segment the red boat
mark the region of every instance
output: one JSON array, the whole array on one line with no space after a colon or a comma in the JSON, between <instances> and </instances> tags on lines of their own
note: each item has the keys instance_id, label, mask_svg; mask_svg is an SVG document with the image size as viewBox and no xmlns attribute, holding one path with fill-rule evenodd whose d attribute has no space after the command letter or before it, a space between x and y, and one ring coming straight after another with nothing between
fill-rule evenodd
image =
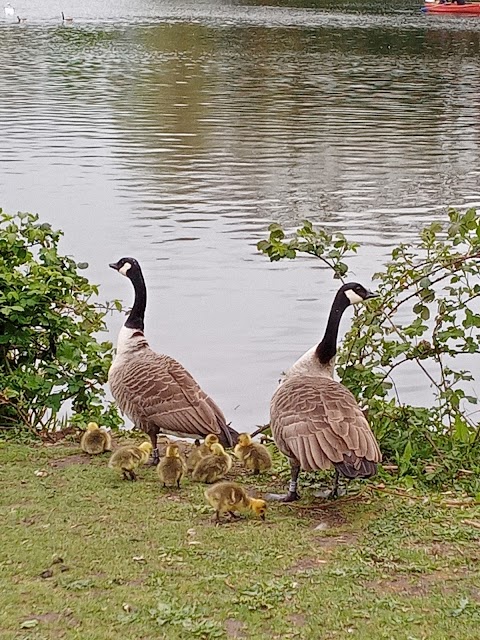
<instances>
[{"instance_id":1,"label":"red boat","mask_svg":"<svg viewBox=\"0 0 480 640\"><path fill-rule=\"evenodd\" d=\"M426 2L421 11L428 13L443 14L443 13L450 14L480 15L480 2L475 2L460 4L449 2L442 3L434 2Z\"/></svg>"}]
</instances>

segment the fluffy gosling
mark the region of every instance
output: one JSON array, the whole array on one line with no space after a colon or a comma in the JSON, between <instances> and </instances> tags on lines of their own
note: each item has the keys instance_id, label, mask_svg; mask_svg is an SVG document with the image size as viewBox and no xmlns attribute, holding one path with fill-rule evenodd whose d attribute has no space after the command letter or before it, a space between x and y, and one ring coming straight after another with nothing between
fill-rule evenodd
<instances>
[{"instance_id":1,"label":"fluffy gosling","mask_svg":"<svg viewBox=\"0 0 480 640\"><path fill-rule=\"evenodd\" d=\"M211 454L211 446L219 441L218 437L214 434L208 434L205 439L203 444L199 444L193 448L187 460L187 470L192 473L194 469L199 461L206 456Z\"/></svg>"},{"instance_id":2,"label":"fluffy gosling","mask_svg":"<svg viewBox=\"0 0 480 640\"><path fill-rule=\"evenodd\" d=\"M232 460L230 455L226 453L222 445L218 443L214 443L211 447L211 454L201 459L197 464L192 473L192 479L196 481L210 484L222 479L231 468L232 464Z\"/></svg>"},{"instance_id":3,"label":"fluffy gosling","mask_svg":"<svg viewBox=\"0 0 480 640\"><path fill-rule=\"evenodd\" d=\"M98 424L94 422L90 422L87 426L87 429L82 436L80 444L82 450L91 455L96 455L111 450L112 441L110 433L103 429L99 428Z\"/></svg>"},{"instance_id":4,"label":"fluffy gosling","mask_svg":"<svg viewBox=\"0 0 480 640\"><path fill-rule=\"evenodd\" d=\"M113 469L117 469L121 471L124 479L135 481L136 479L135 469L142 464L144 464L148 461L153 449L151 442L144 442L138 446L123 446L116 450L109 459L108 466Z\"/></svg>"},{"instance_id":5,"label":"fluffy gosling","mask_svg":"<svg viewBox=\"0 0 480 640\"><path fill-rule=\"evenodd\" d=\"M261 472L269 470L272 466L272 460L268 449L262 444L253 442L251 436L245 432L239 435L238 443L235 447L234 452L235 456L243 463L246 469L253 470L255 476Z\"/></svg>"},{"instance_id":6,"label":"fluffy gosling","mask_svg":"<svg viewBox=\"0 0 480 640\"><path fill-rule=\"evenodd\" d=\"M180 481L186 469L185 463L180 455L180 453L178 445L174 443L167 446L165 456L160 462L157 468L157 473L164 487L169 486L176 486L180 489Z\"/></svg>"},{"instance_id":7,"label":"fluffy gosling","mask_svg":"<svg viewBox=\"0 0 480 640\"><path fill-rule=\"evenodd\" d=\"M265 521L267 503L263 500L249 497L244 489L237 483L225 481L216 484L206 489L204 494L208 502L216 511L215 521L219 523L221 514L228 513L233 517L237 517L236 512L242 512L251 511Z\"/></svg>"}]
</instances>

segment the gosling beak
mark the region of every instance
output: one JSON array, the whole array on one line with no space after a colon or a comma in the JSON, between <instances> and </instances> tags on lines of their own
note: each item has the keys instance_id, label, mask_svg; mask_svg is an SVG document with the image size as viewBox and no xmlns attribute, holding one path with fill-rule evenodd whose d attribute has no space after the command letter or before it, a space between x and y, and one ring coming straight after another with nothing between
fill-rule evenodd
<instances>
[{"instance_id":1,"label":"gosling beak","mask_svg":"<svg viewBox=\"0 0 480 640\"><path fill-rule=\"evenodd\" d=\"M266 517L265 514L262 514L260 517L262 521L265 521Z\"/></svg>"},{"instance_id":2,"label":"gosling beak","mask_svg":"<svg viewBox=\"0 0 480 640\"><path fill-rule=\"evenodd\" d=\"M109 267L113 269L118 271L120 267L119 267L118 263L109 263Z\"/></svg>"},{"instance_id":3,"label":"gosling beak","mask_svg":"<svg viewBox=\"0 0 480 640\"><path fill-rule=\"evenodd\" d=\"M378 293L367 290L367 293L364 299L366 299L365 300L379 297L379 295Z\"/></svg>"}]
</instances>

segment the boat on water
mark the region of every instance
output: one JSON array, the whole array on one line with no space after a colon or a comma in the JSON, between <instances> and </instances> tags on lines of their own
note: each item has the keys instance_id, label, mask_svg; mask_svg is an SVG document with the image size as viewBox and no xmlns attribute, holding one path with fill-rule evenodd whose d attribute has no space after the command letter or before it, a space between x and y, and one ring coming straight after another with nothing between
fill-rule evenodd
<instances>
[{"instance_id":1,"label":"boat on water","mask_svg":"<svg viewBox=\"0 0 480 640\"><path fill-rule=\"evenodd\" d=\"M421 10L426 13L443 14L443 13L448 14L480 15L480 2L467 2L464 4L458 4L454 2L445 2L429 1L427 0Z\"/></svg>"}]
</instances>

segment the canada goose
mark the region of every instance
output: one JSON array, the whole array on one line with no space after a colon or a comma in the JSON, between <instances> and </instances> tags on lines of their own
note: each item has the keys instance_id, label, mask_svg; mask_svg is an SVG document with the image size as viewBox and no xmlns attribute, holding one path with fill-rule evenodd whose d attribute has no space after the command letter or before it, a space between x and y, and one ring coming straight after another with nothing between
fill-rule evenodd
<instances>
[{"instance_id":1,"label":"canada goose","mask_svg":"<svg viewBox=\"0 0 480 640\"><path fill-rule=\"evenodd\" d=\"M185 463L184 462L180 455L179 448L177 444L174 443L167 446L165 457L162 459L157 467L157 473L164 487L176 485L180 489L180 481L186 469Z\"/></svg>"},{"instance_id":2,"label":"canada goose","mask_svg":"<svg viewBox=\"0 0 480 640\"><path fill-rule=\"evenodd\" d=\"M248 433L244 433L239 435L238 443L235 447L234 452L235 456L243 463L246 469L253 470L255 475L256 475L271 468L272 464L272 460L268 449L262 444L254 442Z\"/></svg>"},{"instance_id":3,"label":"canada goose","mask_svg":"<svg viewBox=\"0 0 480 640\"><path fill-rule=\"evenodd\" d=\"M20 23L25 23L27 20L27 18L21 17L17 15L17 22Z\"/></svg>"},{"instance_id":4,"label":"canada goose","mask_svg":"<svg viewBox=\"0 0 480 640\"><path fill-rule=\"evenodd\" d=\"M14 16L15 14L15 10L13 6L9 3L7 3L4 8L5 15L8 16Z\"/></svg>"},{"instance_id":5,"label":"canada goose","mask_svg":"<svg viewBox=\"0 0 480 640\"><path fill-rule=\"evenodd\" d=\"M376 474L377 462L381 462L381 454L378 445L366 419L351 392L340 383L333 380L333 374L339 323L343 313L348 306L377 296L357 283L349 283L342 286L337 293L333 302L323 339L319 344L308 351L287 372L285 380L278 388L272 397L270 409L270 423L273 437L278 449L290 459L291 479L288 493L283 499L288 502L298 499L297 484L300 469L311 471L335 467L335 481L330 497L337 497L339 473L348 478L366 478Z\"/></svg>"},{"instance_id":6,"label":"canada goose","mask_svg":"<svg viewBox=\"0 0 480 640\"><path fill-rule=\"evenodd\" d=\"M73 18L71 17L65 17L63 10L61 13L62 17L62 21L65 22L69 23L73 22Z\"/></svg>"},{"instance_id":7,"label":"canada goose","mask_svg":"<svg viewBox=\"0 0 480 640\"><path fill-rule=\"evenodd\" d=\"M128 445L120 447L113 453L108 462L108 467L114 469L121 471L124 479L127 480L129 479L133 481L136 479L135 469L139 466L146 463L152 451L152 446L150 442L144 442L137 446L132 446Z\"/></svg>"},{"instance_id":8,"label":"canada goose","mask_svg":"<svg viewBox=\"0 0 480 640\"><path fill-rule=\"evenodd\" d=\"M87 426L87 429L82 436L80 444L82 450L91 455L95 455L100 454L108 450L111 450L112 442L110 433L103 428L99 428L98 424L94 422L90 422Z\"/></svg>"},{"instance_id":9,"label":"canada goose","mask_svg":"<svg viewBox=\"0 0 480 640\"><path fill-rule=\"evenodd\" d=\"M267 507L266 501L260 499L250 498L242 487L235 482L218 482L205 490L204 494L207 500L216 512L215 521L220 522L220 514L228 512L231 516L235 516L237 511L244 512L250 510L264 521Z\"/></svg>"},{"instance_id":10,"label":"canada goose","mask_svg":"<svg viewBox=\"0 0 480 640\"><path fill-rule=\"evenodd\" d=\"M110 369L108 378L112 394L121 410L130 418L137 427L148 433L152 441L154 462L158 464L157 434L163 433L186 438L204 437L210 433L216 434L223 445L231 448L238 436L237 432L228 425L222 412L212 399L203 391L195 380L183 366L171 357L153 352L144 335L144 317L146 305L146 287L140 266L135 259L126 257L108 265L131 280L135 293L134 305L118 336L116 356Z\"/></svg>"},{"instance_id":11,"label":"canada goose","mask_svg":"<svg viewBox=\"0 0 480 640\"><path fill-rule=\"evenodd\" d=\"M195 445L187 459L187 471L192 472L195 467L200 460L206 456L211 454L211 448L212 444L219 442L218 437L214 434L208 434L205 439L204 443L202 444L197 440L195 441Z\"/></svg>"},{"instance_id":12,"label":"canada goose","mask_svg":"<svg viewBox=\"0 0 480 640\"><path fill-rule=\"evenodd\" d=\"M222 479L231 468L232 466L232 459L230 455L226 453L222 445L218 443L214 443L211 447L211 454L201 459L197 464L192 473L192 479L198 482L202 482L210 484Z\"/></svg>"}]
</instances>

